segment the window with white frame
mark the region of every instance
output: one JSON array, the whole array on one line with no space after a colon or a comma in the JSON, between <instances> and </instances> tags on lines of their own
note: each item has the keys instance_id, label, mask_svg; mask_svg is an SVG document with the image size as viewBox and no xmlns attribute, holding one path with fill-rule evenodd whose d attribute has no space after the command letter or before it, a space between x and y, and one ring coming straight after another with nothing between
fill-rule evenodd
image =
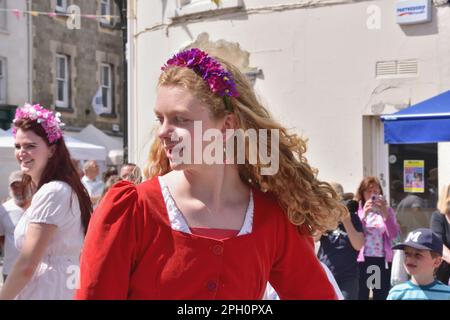
<instances>
[{"instance_id":1,"label":"window with white frame","mask_svg":"<svg viewBox=\"0 0 450 320\"><path fill-rule=\"evenodd\" d=\"M6 59L2 57L0 57L0 103L6 103L6 84L7 80L6 69Z\"/></svg>"},{"instance_id":2,"label":"window with white frame","mask_svg":"<svg viewBox=\"0 0 450 320\"><path fill-rule=\"evenodd\" d=\"M111 65L103 63L102 65L101 63L101 73L100 78L101 76L101 84L102 104L102 108L103 112L101 113L111 114L113 110L112 107L113 88L112 73L111 69L112 71Z\"/></svg>"},{"instance_id":3,"label":"window with white frame","mask_svg":"<svg viewBox=\"0 0 450 320\"><path fill-rule=\"evenodd\" d=\"M220 1L206 0L176 0L176 7L173 18L175 18L187 15L196 14L200 13L213 12L220 7L220 9L235 9L242 8L243 4L242 0L224 0Z\"/></svg>"},{"instance_id":4,"label":"window with white frame","mask_svg":"<svg viewBox=\"0 0 450 320\"><path fill-rule=\"evenodd\" d=\"M69 56L61 54L56 54L56 93L55 106L62 108L68 108L69 106L69 60L70 60Z\"/></svg>"},{"instance_id":5,"label":"window with white frame","mask_svg":"<svg viewBox=\"0 0 450 320\"><path fill-rule=\"evenodd\" d=\"M56 4L55 11L60 12L64 12L64 14L67 10L67 0L56 0Z\"/></svg>"},{"instance_id":6,"label":"window with white frame","mask_svg":"<svg viewBox=\"0 0 450 320\"><path fill-rule=\"evenodd\" d=\"M110 15L111 17L111 1L109 0L100 0L100 15L104 16L106 17L101 17L100 21L103 25L104 24L110 25L112 22Z\"/></svg>"},{"instance_id":7,"label":"window with white frame","mask_svg":"<svg viewBox=\"0 0 450 320\"><path fill-rule=\"evenodd\" d=\"M6 4L6 0L0 0L0 30L6 31L7 29L7 17Z\"/></svg>"},{"instance_id":8,"label":"window with white frame","mask_svg":"<svg viewBox=\"0 0 450 320\"><path fill-rule=\"evenodd\" d=\"M193 6L193 4L204 3L208 3L212 1L210 0L179 0L179 6L181 7L192 4Z\"/></svg>"}]
</instances>

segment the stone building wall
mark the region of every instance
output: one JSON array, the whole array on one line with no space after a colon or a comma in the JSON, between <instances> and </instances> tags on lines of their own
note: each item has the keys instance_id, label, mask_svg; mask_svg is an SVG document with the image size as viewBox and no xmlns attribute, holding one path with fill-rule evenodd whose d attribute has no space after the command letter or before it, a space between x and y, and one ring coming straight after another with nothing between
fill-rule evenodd
<instances>
[{"instance_id":1,"label":"stone building wall","mask_svg":"<svg viewBox=\"0 0 450 320\"><path fill-rule=\"evenodd\" d=\"M113 19L111 24L117 27L105 26L96 19L81 17L80 22L80 28L70 29L67 25L67 17L60 16L52 17L44 15L40 15L32 18L33 30L33 101L60 111L65 122L67 130L77 131L89 124L93 124L104 132L119 135L123 134L123 128L121 120L123 104L122 99L125 88L122 87L123 71L123 60L122 37L118 18ZM102 63L108 63L111 67L113 89L112 106L112 113L98 115L90 104L100 85L100 67ZM69 57L69 102L67 108L60 108L55 105L56 97L56 54L62 54ZM80 9L80 14L100 15L100 1L68 0L68 6L77 5ZM41 12L55 12L56 0L35 0L33 4L33 10ZM114 1L111 0L111 15L119 16L119 10Z\"/></svg>"}]
</instances>

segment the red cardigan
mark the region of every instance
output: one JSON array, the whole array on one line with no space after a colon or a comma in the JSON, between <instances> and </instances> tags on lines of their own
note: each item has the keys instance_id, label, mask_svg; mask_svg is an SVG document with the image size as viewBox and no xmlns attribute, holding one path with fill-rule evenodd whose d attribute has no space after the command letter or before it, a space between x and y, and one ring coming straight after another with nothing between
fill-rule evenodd
<instances>
[{"instance_id":1,"label":"red cardigan","mask_svg":"<svg viewBox=\"0 0 450 320\"><path fill-rule=\"evenodd\" d=\"M75 295L75 299L262 299L268 280L282 299L336 299L335 292L318 260L315 256L312 238L299 232L297 227L289 222L286 215L272 196L254 190L254 211L252 233L221 241L172 230L158 179L154 178L137 186L127 182L119 183L111 189L93 214L82 252L80 286Z\"/></svg>"}]
</instances>

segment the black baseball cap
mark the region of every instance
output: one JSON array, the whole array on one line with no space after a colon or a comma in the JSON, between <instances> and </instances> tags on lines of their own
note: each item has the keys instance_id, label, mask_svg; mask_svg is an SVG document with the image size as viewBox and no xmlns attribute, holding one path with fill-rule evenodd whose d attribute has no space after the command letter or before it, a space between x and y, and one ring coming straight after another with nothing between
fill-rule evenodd
<instances>
[{"instance_id":1,"label":"black baseball cap","mask_svg":"<svg viewBox=\"0 0 450 320\"><path fill-rule=\"evenodd\" d=\"M405 242L393 246L393 249L403 250L405 246L406 246L421 250L429 250L439 254L442 256L443 252L443 242L439 236L434 233L431 229L425 228L420 228L414 230L409 233L405 241Z\"/></svg>"}]
</instances>

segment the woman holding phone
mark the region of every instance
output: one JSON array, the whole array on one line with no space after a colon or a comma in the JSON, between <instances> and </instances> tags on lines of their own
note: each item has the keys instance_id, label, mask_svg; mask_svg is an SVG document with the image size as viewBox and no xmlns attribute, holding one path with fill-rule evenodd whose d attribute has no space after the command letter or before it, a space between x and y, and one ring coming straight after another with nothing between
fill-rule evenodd
<instances>
[{"instance_id":1,"label":"woman holding phone","mask_svg":"<svg viewBox=\"0 0 450 320\"><path fill-rule=\"evenodd\" d=\"M369 288L373 288L373 300L385 300L388 294L390 287L390 278L393 255L392 246L392 240L396 238L399 232L399 227L397 223L393 209L387 205L379 180L376 177L370 176L363 179L358 188L354 199L359 202L358 216L360 217L363 226L364 238L364 245L361 249L358 256L359 274L359 300L369 300Z\"/></svg>"}]
</instances>

